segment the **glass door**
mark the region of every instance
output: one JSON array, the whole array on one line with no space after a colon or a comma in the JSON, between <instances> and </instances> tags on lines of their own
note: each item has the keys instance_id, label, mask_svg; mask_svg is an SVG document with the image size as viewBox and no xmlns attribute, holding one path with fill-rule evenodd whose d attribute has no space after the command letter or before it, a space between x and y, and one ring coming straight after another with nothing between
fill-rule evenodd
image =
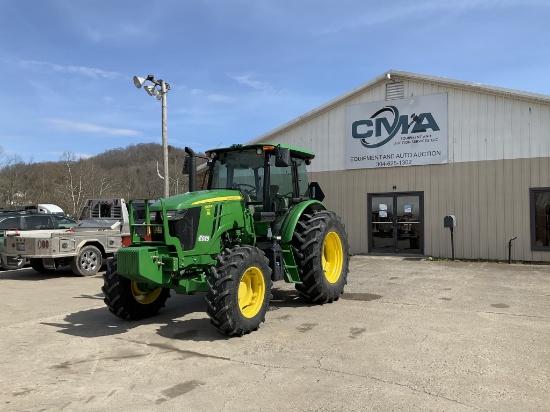
<instances>
[{"instance_id":1,"label":"glass door","mask_svg":"<svg viewBox=\"0 0 550 412\"><path fill-rule=\"evenodd\" d=\"M369 236L369 252L402 253L423 253L423 230L422 217L423 201L422 192L377 194L368 195L369 226L371 230Z\"/></svg>"}]
</instances>

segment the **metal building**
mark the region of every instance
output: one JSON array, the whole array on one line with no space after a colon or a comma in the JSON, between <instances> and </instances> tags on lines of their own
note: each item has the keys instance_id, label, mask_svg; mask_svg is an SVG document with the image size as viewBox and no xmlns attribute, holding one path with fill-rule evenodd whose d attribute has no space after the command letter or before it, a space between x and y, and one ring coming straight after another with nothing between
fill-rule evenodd
<instances>
[{"instance_id":1,"label":"metal building","mask_svg":"<svg viewBox=\"0 0 550 412\"><path fill-rule=\"evenodd\" d=\"M310 167L311 179L319 182L326 196L325 203L342 216L349 234L352 253L379 253L418 254L436 257L454 257L460 259L484 259L534 261L550 261L550 96L425 75L392 70L254 140L254 142L282 142L306 148L315 152L316 158ZM444 227L445 216L454 216L453 244L451 248L451 228Z\"/></svg>"}]
</instances>

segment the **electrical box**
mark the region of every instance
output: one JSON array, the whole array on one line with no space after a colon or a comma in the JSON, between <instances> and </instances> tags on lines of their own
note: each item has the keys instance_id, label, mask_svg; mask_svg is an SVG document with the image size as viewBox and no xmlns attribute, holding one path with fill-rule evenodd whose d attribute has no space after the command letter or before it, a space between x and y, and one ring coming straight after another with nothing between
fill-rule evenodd
<instances>
[{"instance_id":1,"label":"electrical box","mask_svg":"<svg viewBox=\"0 0 550 412\"><path fill-rule=\"evenodd\" d=\"M444 217L444 227L447 228L452 228L456 227L456 217L453 215L449 215Z\"/></svg>"}]
</instances>

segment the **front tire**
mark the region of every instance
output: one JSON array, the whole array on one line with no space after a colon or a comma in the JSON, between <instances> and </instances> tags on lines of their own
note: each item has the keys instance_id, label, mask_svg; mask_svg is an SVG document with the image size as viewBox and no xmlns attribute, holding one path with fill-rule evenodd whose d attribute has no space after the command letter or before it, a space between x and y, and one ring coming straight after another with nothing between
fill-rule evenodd
<instances>
[{"instance_id":1,"label":"front tire","mask_svg":"<svg viewBox=\"0 0 550 412\"><path fill-rule=\"evenodd\" d=\"M207 313L211 319L211 323L220 333L230 336L242 336L258 329L261 323L265 321L265 317L271 296L271 271L268 260L260 249L250 246L244 246L224 250L217 258L218 262L216 266L211 268L211 275L207 280L210 291L206 294L207 308Z\"/></svg>"},{"instance_id":2,"label":"front tire","mask_svg":"<svg viewBox=\"0 0 550 412\"><path fill-rule=\"evenodd\" d=\"M144 285L130 280L118 274L117 269L117 257L107 260L107 269L104 275L104 285L102 288L104 295L104 302L111 313L120 318L126 320L137 320L153 316L157 314L159 310L165 306L166 301L170 296L170 289L160 287L156 288L148 288Z\"/></svg>"},{"instance_id":3,"label":"front tire","mask_svg":"<svg viewBox=\"0 0 550 412\"><path fill-rule=\"evenodd\" d=\"M73 257L70 262L70 266L73 273L78 276L92 276L98 273L102 265L103 258L100 250L96 247L92 245L88 245L83 247L79 252L77 256Z\"/></svg>"},{"instance_id":4,"label":"front tire","mask_svg":"<svg viewBox=\"0 0 550 412\"><path fill-rule=\"evenodd\" d=\"M349 270L349 247L344 225L339 216L331 211L323 210L310 214L304 213L300 218L296 227L292 241L292 246L302 284L296 284L296 289L307 299L316 303L330 303L338 299L343 292L346 284Z\"/></svg>"}]
</instances>

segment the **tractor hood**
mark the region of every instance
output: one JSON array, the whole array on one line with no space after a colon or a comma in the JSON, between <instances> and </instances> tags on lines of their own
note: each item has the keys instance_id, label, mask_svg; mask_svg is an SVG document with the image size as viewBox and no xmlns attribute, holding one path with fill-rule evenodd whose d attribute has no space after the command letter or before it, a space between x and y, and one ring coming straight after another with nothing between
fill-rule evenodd
<instances>
[{"instance_id":1,"label":"tractor hood","mask_svg":"<svg viewBox=\"0 0 550 412\"><path fill-rule=\"evenodd\" d=\"M243 201L243 197L240 191L236 190L225 190L222 189L218 190L206 190L194 192L190 192L183 194L173 196L165 199L165 204L166 210L178 210L187 209L213 203L237 201ZM161 211L161 202L156 202L150 206L150 211Z\"/></svg>"}]
</instances>

